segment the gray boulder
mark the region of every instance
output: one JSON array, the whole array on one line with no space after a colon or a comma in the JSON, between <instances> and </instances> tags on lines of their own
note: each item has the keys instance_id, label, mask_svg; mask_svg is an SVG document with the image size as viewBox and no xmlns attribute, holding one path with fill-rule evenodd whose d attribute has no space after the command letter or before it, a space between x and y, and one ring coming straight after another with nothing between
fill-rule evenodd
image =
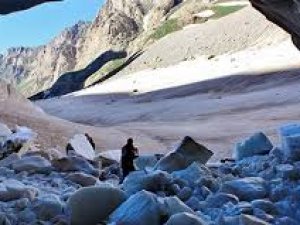
<instances>
[{"instance_id":1,"label":"gray boulder","mask_svg":"<svg viewBox=\"0 0 300 225\"><path fill-rule=\"evenodd\" d=\"M252 215L253 213L253 208L251 204L251 203L243 201L244 202L239 202L238 205L239 211L244 214L247 214Z\"/></svg>"},{"instance_id":2,"label":"gray boulder","mask_svg":"<svg viewBox=\"0 0 300 225\"><path fill-rule=\"evenodd\" d=\"M162 170L171 173L175 171L182 170L186 168L192 164L193 162L197 162L203 164L204 164L210 159L213 154L213 153L204 146L196 142L190 137L185 137L179 146L176 150L170 153L158 161L154 168L158 170Z\"/></svg>"},{"instance_id":3,"label":"gray boulder","mask_svg":"<svg viewBox=\"0 0 300 225\"><path fill-rule=\"evenodd\" d=\"M235 195L242 201L251 201L257 199L261 199L266 197L268 193L267 192L266 184L265 180L259 177L246 177L248 178L243 178L226 182L222 184L221 191L223 192Z\"/></svg>"},{"instance_id":4,"label":"gray boulder","mask_svg":"<svg viewBox=\"0 0 300 225\"><path fill-rule=\"evenodd\" d=\"M68 201L67 204L71 212L71 221L72 225L76 225L91 224L91 225L98 224L102 222L107 220L110 214L117 208L126 200L126 196L124 192L119 189L110 187L86 187L80 189L71 196Z\"/></svg>"},{"instance_id":5,"label":"gray boulder","mask_svg":"<svg viewBox=\"0 0 300 225\"><path fill-rule=\"evenodd\" d=\"M0 183L0 201L6 201L4 202L15 200L22 198L27 198L31 200L32 200L36 197L37 193L37 191L35 188L25 185L22 183L16 180L12 179L8 179Z\"/></svg>"},{"instance_id":6,"label":"gray boulder","mask_svg":"<svg viewBox=\"0 0 300 225\"><path fill-rule=\"evenodd\" d=\"M97 178L96 178L93 176L79 172L75 172L75 173L68 174L66 178L75 183L79 184L84 187L91 186L95 185L97 182Z\"/></svg>"},{"instance_id":7,"label":"gray boulder","mask_svg":"<svg viewBox=\"0 0 300 225\"><path fill-rule=\"evenodd\" d=\"M39 173L48 174L52 172L53 170L53 169L50 162L44 158L40 156L31 156L29 157L24 157L19 160L15 161L12 166L12 169L16 171L16 172L20 172L25 171L31 173Z\"/></svg>"},{"instance_id":8,"label":"gray boulder","mask_svg":"<svg viewBox=\"0 0 300 225\"><path fill-rule=\"evenodd\" d=\"M240 217L238 216L225 216L223 215L218 218L216 223L219 225L239 225Z\"/></svg>"},{"instance_id":9,"label":"gray boulder","mask_svg":"<svg viewBox=\"0 0 300 225\"><path fill-rule=\"evenodd\" d=\"M276 225L298 225L298 221L295 220L286 216L285 217L279 218L276 220Z\"/></svg>"},{"instance_id":10,"label":"gray boulder","mask_svg":"<svg viewBox=\"0 0 300 225\"><path fill-rule=\"evenodd\" d=\"M172 179L171 175L163 171L155 171L151 173L147 173L144 171L136 171L129 174L124 181L122 186L126 193L130 195L134 194L142 190L148 190L146 191L156 192L164 190L171 185L172 181Z\"/></svg>"},{"instance_id":11,"label":"gray boulder","mask_svg":"<svg viewBox=\"0 0 300 225\"><path fill-rule=\"evenodd\" d=\"M75 171L82 172L98 177L100 173L91 163L82 157L78 156L69 156L67 157L62 158L58 159L55 159L51 161L52 165L57 171L62 172L77 172Z\"/></svg>"},{"instance_id":12,"label":"gray boulder","mask_svg":"<svg viewBox=\"0 0 300 225\"><path fill-rule=\"evenodd\" d=\"M177 195L179 198L180 199L183 201L187 201L191 196L193 192L193 191L190 187L186 186L188 187L183 187L178 193Z\"/></svg>"},{"instance_id":13,"label":"gray boulder","mask_svg":"<svg viewBox=\"0 0 300 225\"><path fill-rule=\"evenodd\" d=\"M185 213L179 213L174 215L169 219L165 225L207 225L207 224L204 220L197 216L193 214Z\"/></svg>"},{"instance_id":14,"label":"gray boulder","mask_svg":"<svg viewBox=\"0 0 300 225\"><path fill-rule=\"evenodd\" d=\"M24 223L25 224L29 224L33 221L35 221L37 217L36 216L36 215L32 210L31 208L25 208L24 210L18 213L18 217L19 221Z\"/></svg>"},{"instance_id":15,"label":"gray boulder","mask_svg":"<svg viewBox=\"0 0 300 225\"><path fill-rule=\"evenodd\" d=\"M287 179L296 180L300 179L300 175L298 169L293 166L294 165L288 164L280 164L275 167L277 175L278 176L283 179Z\"/></svg>"},{"instance_id":16,"label":"gray boulder","mask_svg":"<svg viewBox=\"0 0 300 225\"><path fill-rule=\"evenodd\" d=\"M0 224L3 225L11 225L12 224L4 213L0 213Z\"/></svg>"},{"instance_id":17,"label":"gray boulder","mask_svg":"<svg viewBox=\"0 0 300 225\"><path fill-rule=\"evenodd\" d=\"M173 172L172 175L173 177L185 180L191 185L193 184L202 177L211 175L211 171L206 167L205 166L195 162L188 167L186 169Z\"/></svg>"},{"instance_id":18,"label":"gray boulder","mask_svg":"<svg viewBox=\"0 0 300 225\"><path fill-rule=\"evenodd\" d=\"M1 138L5 138L13 133L12 132L8 127L6 127L8 126L2 123L0 123L0 141L1 139Z\"/></svg>"},{"instance_id":19,"label":"gray boulder","mask_svg":"<svg viewBox=\"0 0 300 225\"><path fill-rule=\"evenodd\" d=\"M230 202L230 203L235 204L235 205L239 203L239 198L232 194L222 193L217 193L217 194L209 196L206 200L206 206L209 208L220 208L224 205Z\"/></svg>"},{"instance_id":20,"label":"gray boulder","mask_svg":"<svg viewBox=\"0 0 300 225\"><path fill-rule=\"evenodd\" d=\"M5 158L0 161L0 167L6 167L10 168L15 162L21 159L19 155L17 153L13 153L11 154Z\"/></svg>"},{"instance_id":21,"label":"gray boulder","mask_svg":"<svg viewBox=\"0 0 300 225\"><path fill-rule=\"evenodd\" d=\"M249 215L245 215L243 213L240 217L240 225L271 225L271 224L260 219L256 217Z\"/></svg>"},{"instance_id":22,"label":"gray boulder","mask_svg":"<svg viewBox=\"0 0 300 225\"><path fill-rule=\"evenodd\" d=\"M251 202L253 208L257 208L262 210L266 213L268 214L275 215L278 213L276 206L269 200L265 199L257 199L259 200L255 200Z\"/></svg>"},{"instance_id":23,"label":"gray boulder","mask_svg":"<svg viewBox=\"0 0 300 225\"><path fill-rule=\"evenodd\" d=\"M178 198L176 196L174 197L168 197L161 199L160 204L161 204L160 207L162 212L160 213L163 215L170 217L175 214L186 212L187 213L194 214L193 210L185 204Z\"/></svg>"},{"instance_id":24,"label":"gray boulder","mask_svg":"<svg viewBox=\"0 0 300 225\"><path fill-rule=\"evenodd\" d=\"M156 196L149 192L145 191L141 191L133 195L118 208L111 214L109 222L112 223L134 225L132 224L154 225L160 225L160 206Z\"/></svg>"},{"instance_id":25,"label":"gray boulder","mask_svg":"<svg viewBox=\"0 0 300 225\"><path fill-rule=\"evenodd\" d=\"M15 200L15 205L13 206L19 210L19 211L23 210L28 207L29 207L30 203L30 201L26 198L22 198L20 199L16 201Z\"/></svg>"},{"instance_id":26,"label":"gray boulder","mask_svg":"<svg viewBox=\"0 0 300 225\"><path fill-rule=\"evenodd\" d=\"M241 160L245 158L250 157L257 155L265 155L269 153L273 148L273 146L269 139L268 139L264 133L260 132L256 133L247 139L240 143L237 143L235 148L234 151L234 158L238 160Z\"/></svg>"},{"instance_id":27,"label":"gray boulder","mask_svg":"<svg viewBox=\"0 0 300 225\"><path fill-rule=\"evenodd\" d=\"M62 214L64 209L64 205L60 200L58 196L51 194L53 195L49 195L43 196L38 198L34 204L34 211L36 212L38 219L42 220L47 221L57 216Z\"/></svg>"},{"instance_id":28,"label":"gray boulder","mask_svg":"<svg viewBox=\"0 0 300 225\"><path fill-rule=\"evenodd\" d=\"M295 160L296 161L300 160L300 125L298 124L290 124L292 125L287 125L280 128L280 133L282 144L282 150L284 151L285 157L291 160Z\"/></svg>"},{"instance_id":29,"label":"gray boulder","mask_svg":"<svg viewBox=\"0 0 300 225\"><path fill-rule=\"evenodd\" d=\"M145 169L154 167L158 161L160 157L156 155L142 155L144 156L140 156L134 160L134 164L137 170L143 170Z\"/></svg>"}]
</instances>

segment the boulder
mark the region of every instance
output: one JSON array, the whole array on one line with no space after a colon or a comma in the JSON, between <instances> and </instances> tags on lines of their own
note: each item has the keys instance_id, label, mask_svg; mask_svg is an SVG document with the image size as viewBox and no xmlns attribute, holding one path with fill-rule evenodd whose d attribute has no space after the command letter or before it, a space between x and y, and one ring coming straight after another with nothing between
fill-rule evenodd
<instances>
[{"instance_id":1,"label":"boulder","mask_svg":"<svg viewBox=\"0 0 300 225\"><path fill-rule=\"evenodd\" d=\"M185 204L193 210L196 211L200 209L200 200L195 196L193 196L190 198L186 201L185 200Z\"/></svg>"},{"instance_id":2,"label":"boulder","mask_svg":"<svg viewBox=\"0 0 300 225\"><path fill-rule=\"evenodd\" d=\"M218 190L219 190L220 185L220 181L219 181L212 176L211 177L208 173L208 176L204 176L199 179L196 184L197 185L203 186L207 187L210 191L215 192Z\"/></svg>"},{"instance_id":3,"label":"boulder","mask_svg":"<svg viewBox=\"0 0 300 225\"><path fill-rule=\"evenodd\" d=\"M24 127L16 126L16 127L11 135L7 136L5 144L6 150L9 152L17 152L20 154L22 154L26 152L30 149L33 142L36 139L37 135L37 134L30 129L26 127Z\"/></svg>"},{"instance_id":4,"label":"boulder","mask_svg":"<svg viewBox=\"0 0 300 225\"><path fill-rule=\"evenodd\" d=\"M16 172L20 172L24 171L32 173L39 173L48 174L52 172L53 170L53 169L50 162L44 158L40 156L31 156L29 157L24 157L19 160L15 161L12 166L12 169L16 171Z\"/></svg>"},{"instance_id":5,"label":"boulder","mask_svg":"<svg viewBox=\"0 0 300 225\"><path fill-rule=\"evenodd\" d=\"M218 225L239 225L239 223L240 217L238 216L226 216L222 215L218 217L217 222Z\"/></svg>"},{"instance_id":6,"label":"boulder","mask_svg":"<svg viewBox=\"0 0 300 225\"><path fill-rule=\"evenodd\" d=\"M161 204L160 209L161 207L161 214L165 216L170 217L175 214L186 212L186 213L195 214L192 209L182 202L180 199L175 196L176 197L168 197L161 199L160 204Z\"/></svg>"},{"instance_id":7,"label":"boulder","mask_svg":"<svg viewBox=\"0 0 300 225\"><path fill-rule=\"evenodd\" d=\"M280 162L284 161L285 156L283 151L279 148L277 147L275 147L270 151L269 156L270 156L278 160L278 162Z\"/></svg>"},{"instance_id":8,"label":"boulder","mask_svg":"<svg viewBox=\"0 0 300 225\"><path fill-rule=\"evenodd\" d=\"M243 213L240 217L240 225L271 225L271 224L260 219L256 217L249 215L245 215Z\"/></svg>"},{"instance_id":9,"label":"boulder","mask_svg":"<svg viewBox=\"0 0 300 225\"><path fill-rule=\"evenodd\" d=\"M0 183L0 201L4 201L5 202L15 200L22 198L27 198L31 200L32 200L36 197L37 193L37 190L34 188L30 186L25 185L22 183L16 180L12 179L8 179Z\"/></svg>"},{"instance_id":10,"label":"boulder","mask_svg":"<svg viewBox=\"0 0 300 225\"><path fill-rule=\"evenodd\" d=\"M116 209L126 200L126 196L124 192L119 189L110 187L86 187L80 189L71 196L68 201L67 204L71 212L71 221L72 225L76 225L91 224L91 225L98 224L102 222L107 220L110 214Z\"/></svg>"},{"instance_id":11,"label":"boulder","mask_svg":"<svg viewBox=\"0 0 300 225\"><path fill-rule=\"evenodd\" d=\"M144 171L136 171L131 173L125 178L125 179L122 186L126 193L130 195L134 194L142 190L145 190L153 192L163 191L164 190L171 185L172 181L172 179L171 175L163 171L155 171L151 173L148 173Z\"/></svg>"},{"instance_id":12,"label":"boulder","mask_svg":"<svg viewBox=\"0 0 300 225\"><path fill-rule=\"evenodd\" d=\"M12 224L4 213L0 213L0 224L3 225L11 225Z\"/></svg>"},{"instance_id":13,"label":"boulder","mask_svg":"<svg viewBox=\"0 0 300 225\"><path fill-rule=\"evenodd\" d=\"M75 173L68 174L66 178L75 183L79 184L84 187L88 186L92 186L96 184L97 183L97 179L93 176L79 172L75 172Z\"/></svg>"},{"instance_id":14,"label":"boulder","mask_svg":"<svg viewBox=\"0 0 300 225\"><path fill-rule=\"evenodd\" d=\"M104 159L105 161L110 162L114 164L115 162L119 162L121 158L121 150L111 150L107 151L104 151L97 154L96 159L100 159L100 160ZM103 163L103 167L105 167L105 163Z\"/></svg>"},{"instance_id":15,"label":"boulder","mask_svg":"<svg viewBox=\"0 0 300 225\"><path fill-rule=\"evenodd\" d=\"M273 186L270 191L270 196L269 196L271 201L273 202L277 202L282 200L287 197L290 193L291 192L289 187L285 185L284 184L282 179L279 179L280 184L276 185Z\"/></svg>"},{"instance_id":16,"label":"boulder","mask_svg":"<svg viewBox=\"0 0 300 225\"><path fill-rule=\"evenodd\" d=\"M118 208L111 214L109 222L119 224L130 224L156 225L160 225L160 206L158 201L156 195L146 191L141 191L133 195Z\"/></svg>"},{"instance_id":17,"label":"boulder","mask_svg":"<svg viewBox=\"0 0 300 225\"><path fill-rule=\"evenodd\" d=\"M0 161L0 167L6 167L10 168L15 162L21 159L21 158L17 153L13 153L11 154L5 158Z\"/></svg>"},{"instance_id":18,"label":"boulder","mask_svg":"<svg viewBox=\"0 0 300 225\"><path fill-rule=\"evenodd\" d=\"M221 192L214 195L209 196L206 200L206 206L209 208L220 208L224 205L230 202L231 203L237 205L239 201L238 197L234 196L236 195L224 193Z\"/></svg>"},{"instance_id":19,"label":"boulder","mask_svg":"<svg viewBox=\"0 0 300 225\"><path fill-rule=\"evenodd\" d=\"M239 211L244 214L247 214L252 215L253 213L253 209L252 205L248 202L244 202L246 201L242 202L239 202L238 205Z\"/></svg>"},{"instance_id":20,"label":"boulder","mask_svg":"<svg viewBox=\"0 0 300 225\"><path fill-rule=\"evenodd\" d=\"M36 156L40 156L50 161L54 159L64 158L64 154L60 151L58 149L52 148L51 149L41 150L36 150L32 151L32 150L27 152L22 155L22 157Z\"/></svg>"},{"instance_id":21,"label":"boulder","mask_svg":"<svg viewBox=\"0 0 300 225\"><path fill-rule=\"evenodd\" d=\"M114 164L108 167L105 167L101 172L99 179L103 181L110 179L114 179L115 178L120 179L122 176L120 166L119 164Z\"/></svg>"},{"instance_id":22,"label":"boulder","mask_svg":"<svg viewBox=\"0 0 300 225\"><path fill-rule=\"evenodd\" d=\"M262 210L266 213L272 215L276 215L278 212L276 207L270 200L264 199L257 199L259 200L255 200L251 202L253 208L257 208Z\"/></svg>"},{"instance_id":23,"label":"boulder","mask_svg":"<svg viewBox=\"0 0 300 225\"><path fill-rule=\"evenodd\" d=\"M93 147L90 143L87 137L83 134L78 134L74 136L69 142L73 149L76 153L77 154L88 160L94 160L96 156Z\"/></svg>"},{"instance_id":24,"label":"boulder","mask_svg":"<svg viewBox=\"0 0 300 225\"><path fill-rule=\"evenodd\" d=\"M18 216L19 220L25 224L29 224L34 221L35 221L37 217L36 216L36 215L32 210L31 208L25 208L24 210L18 213Z\"/></svg>"},{"instance_id":25,"label":"boulder","mask_svg":"<svg viewBox=\"0 0 300 225\"><path fill-rule=\"evenodd\" d=\"M287 179L296 180L300 179L300 175L298 170L292 165L290 164L280 164L275 167L278 178L279 177L283 179Z\"/></svg>"},{"instance_id":26,"label":"boulder","mask_svg":"<svg viewBox=\"0 0 300 225\"><path fill-rule=\"evenodd\" d=\"M261 199L266 197L268 193L267 191L266 184L265 180L259 177L246 177L248 178L243 178L225 182L221 187L221 191L227 193L235 195L242 201L251 201L257 199Z\"/></svg>"},{"instance_id":27,"label":"boulder","mask_svg":"<svg viewBox=\"0 0 300 225\"><path fill-rule=\"evenodd\" d=\"M237 143L234 150L234 158L237 160L241 160L247 157L251 157L257 155L264 155L269 153L273 148L273 146L269 139L268 139L264 133L260 132L256 133L244 141L240 143Z\"/></svg>"},{"instance_id":28,"label":"boulder","mask_svg":"<svg viewBox=\"0 0 300 225\"><path fill-rule=\"evenodd\" d=\"M37 133L34 132L29 128L28 127L16 126L13 133L9 136L8 135L7 140L9 140L13 142L17 142L26 143L26 142L34 140L37 136Z\"/></svg>"},{"instance_id":29,"label":"boulder","mask_svg":"<svg viewBox=\"0 0 300 225\"><path fill-rule=\"evenodd\" d=\"M160 160L157 163L154 167L154 169L159 170L166 171L169 173L171 173L175 171L182 170L188 167L189 165L187 161L183 155L179 153L175 152L172 152L168 154Z\"/></svg>"},{"instance_id":30,"label":"boulder","mask_svg":"<svg viewBox=\"0 0 300 225\"><path fill-rule=\"evenodd\" d=\"M187 201L191 196L193 192L193 191L190 187L186 186L187 187L184 187L179 191L177 195L179 198L180 199L183 201Z\"/></svg>"},{"instance_id":31,"label":"boulder","mask_svg":"<svg viewBox=\"0 0 300 225\"><path fill-rule=\"evenodd\" d=\"M171 173L175 171L182 170L186 168L194 162L197 162L201 164L204 164L212 157L213 153L204 146L196 142L190 137L185 137L176 150L170 153L158 161L154 168L158 170L162 170Z\"/></svg>"},{"instance_id":32,"label":"boulder","mask_svg":"<svg viewBox=\"0 0 300 225\"><path fill-rule=\"evenodd\" d=\"M296 161L300 160L300 124L293 124L289 125L286 125L281 127L280 129L280 133L282 144L282 150L284 151L285 157L291 160L295 160Z\"/></svg>"},{"instance_id":33,"label":"boulder","mask_svg":"<svg viewBox=\"0 0 300 225\"><path fill-rule=\"evenodd\" d=\"M34 211L35 211L38 218L38 219L42 220L47 221L57 216L62 214L64 209L64 205L60 200L58 196L52 194L50 195L43 196L38 198L34 204Z\"/></svg>"},{"instance_id":34,"label":"boulder","mask_svg":"<svg viewBox=\"0 0 300 225\"><path fill-rule=\"evenodd\" d=\"M33 131L26 127L19 127L17 126L15 130L8 135L4 137L3 136L1 137L0 135L0 159L1 159L8 156L8 155L13 153L17 153L21 155L26 152L34 146L32 144L35 139L37 136L37 134L33 132Z\"/></svg>"},{"instance_id":35,"label":"boulder","mask_svg":"<svg viewBox=\"0 0 300 225\"><path fill-rule=\"evenodd\" d=\"M193 214L185 213L178 213L180 214L176 214L171 217L170 218L165 225L206 225L209 224L204 221L204 220L197 216Z\"/></svg>"},{"instance_id":36,"label":"boulder","mask_svg":"<svg viewBox=\"0 0 300 225\"><path fill-rule=\"evenodd\" d=\"M291 218L284 216L286 217L284 217L277 219L276 223L277 221L276 225L278 224L279 225L298 225L298 221L295 220Z\"/></svg>"},{"instance_id":37,"label":"boulder","mask_svg":"<svg viewBox=\"0 0 300 225\"><path fill-rule=\"evenodd\" d=\"M24 210L24 209L29 207L30 203L29 199L27 198L22 198L20 199L15 201L15 203L14 207L18 209L19 211Z\"/></svg>"},{"instance_id":38,"label":"boulder","mask_svg":"<svg viewBox=\"0 0 300 225\"><path fill-rule=\"evenodd\" d=\"M186 169L173 172L172 175L173 177L185 180L191 185L192 185L198 180L202 177L207 176L211 176L212 174L210 170L206 167L205 166L195 162L188 167Z\"/></svg>"},{"instance_id":39,"label":"boulder","mask_svg":"<svg viewBox=\"0 0 300 225\"><path fill-rule=\"evenodd\" d=\"M85 159L81 157L77 156L69 156L67 157L62 158L58 159L55 159L51 161L52 165L57 171L62 172L82 172L98 177L100 172L90 163Z\"/></svg>"},{"instance_id":40,"label":"boulder","mask_svg":"<svg viewBox=\"0 0 300 225\"><path fill-rule=\"evenodd\" d=\"M149 168L153 168L155 166L159 159L160 158L155 155L143 155L145 156L140 156L134 160L134 164L136 169L139 170L143 170Z\"/></svg>"},{"instance_id":41,"label":"boulder","mask_svg":"<svg viewBox=\"0 0 300 225\"><path fill-rule=\"evenodd\" d=\"M173 193L171 194L176 194L177 195L180 191L181 190L179 185L175 183L173 184L169 187L169 190Z\"/></svg>"},{"instance_id":42,"label":"boulder","mask_svg":"<svg viewBox=\"0 0 300 225\"><path fill-rule=\"evenodd\" d=\"M12 132L7 126L7 125L0 123L0 142L1 142L6 139L6 137L12 134Z\"/></svg>"}]
</instances>

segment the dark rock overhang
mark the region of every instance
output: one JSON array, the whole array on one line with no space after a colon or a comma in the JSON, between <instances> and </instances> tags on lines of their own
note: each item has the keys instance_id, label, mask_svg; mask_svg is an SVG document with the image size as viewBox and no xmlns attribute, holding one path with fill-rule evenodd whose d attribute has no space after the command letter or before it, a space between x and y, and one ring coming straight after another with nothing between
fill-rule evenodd
<instances>
[{"instance_id":1,"label":"dark rock overhang","mask_svg":"<svg viewBox=\"0 0 300 225\"><path fill-rule=\"evenodd\" d=\"M64 1L62 0L0 0L0 14L3 15L8 14L14 12L25 10L33 7L44 3L51 2Z\"/></svg>"},{"instance_id":2,"label":"dark rock overhang","mask_svg":"<svg viewBox=\"0 0 300 225\"><path fill-rule=\"evenodd\" d=\"M268 19L282 28L286 31L291 34L294 43L300 50L300 0L250 0L254 8L255 8L265 15L267 19Z\"/></svg>"}]
</instances>

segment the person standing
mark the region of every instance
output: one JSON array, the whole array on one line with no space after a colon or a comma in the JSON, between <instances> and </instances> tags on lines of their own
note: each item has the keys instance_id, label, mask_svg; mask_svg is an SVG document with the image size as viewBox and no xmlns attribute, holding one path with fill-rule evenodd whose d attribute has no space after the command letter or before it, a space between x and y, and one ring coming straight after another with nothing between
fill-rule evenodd
<instances>
[{"instance_id":1,"label":"person standing","mask_svg":"<svg viewBox=\"0 0 300 225\"><path fill-rule=\"evenodd\" d=\"M130 172L135 171L134 162L133 164L134 159L138 157L138 149L134 146L132 138L129 138L126 145L122 147L121 166L122 168L123 180Z\"/></svg>"}]
</instances>

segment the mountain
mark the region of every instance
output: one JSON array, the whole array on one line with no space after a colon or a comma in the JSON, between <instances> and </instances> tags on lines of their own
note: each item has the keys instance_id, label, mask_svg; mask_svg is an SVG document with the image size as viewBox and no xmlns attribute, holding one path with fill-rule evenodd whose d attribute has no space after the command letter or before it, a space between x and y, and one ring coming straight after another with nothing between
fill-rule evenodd
<instances>
[{"instance_id":1,"label":"mountain","mask_svg":"<svg viewBox=\"0 0 300 225\"><path fill-rule=\"evenodd\" d=\"M48 86L55 80L57 79L58 75L67 71L73 70L77 64L77 60L78 56L80 39L84 36L90 23L80 22L72 27L65 30L48 44L46 45L35 48L24 48L26 47L12 48L8 49L6 55L0 57L0 77L12 81L20 85L20 89L24 91L25 94L33 92L39 88L43 88Z\"/></svg>"},{"instance_id":2,"label":"mountain","mask_svg":"<svg viewBox=\"0 0 300 225\"><path fill-rule=\"evenodd\" d=\"M8 49L6 55L0 55L0 77L14 82L18 85L20 90L26 95L30 95L48 87L62 74L71 71L83 68L103 52L109 49L114 48L121 49L127 46L129 42L136 37L137 33L142 30L144 17L152 6L145 1L140 2L127 0L108 0L92 23L86 22L80 22L65 30L46 45L35 48L18 47Z\"/></svg>"},{"instance_id":3,"label":"mountain","mask_svg":"<svg viewBox=\"0 0 300 225\"><path fill-rule=\"evenodd\" d=\"M190 23L193 14L199 12L205 7L209 7L212 5L206 0L183 0L185 1L171 0L156 1L150 0L107 0L96 17L93 22L79 22L73 26L65 30L51 41L47 44L35 48L19 47L8 49L4 55L0 55L0 77L16 84L19 90L28 97L48 88L62 75L66 73L82 69L99 57L103 53L109 50L125 50L130 53L143 49L164 34L158 32L170 32L168 29L174 30L179 29L186 23ZM176 20L180 17L180 23ZM166 25L164 21L170 21ZM162 27L162 31L156 29Z\"/></svg>"}]
</instances>

